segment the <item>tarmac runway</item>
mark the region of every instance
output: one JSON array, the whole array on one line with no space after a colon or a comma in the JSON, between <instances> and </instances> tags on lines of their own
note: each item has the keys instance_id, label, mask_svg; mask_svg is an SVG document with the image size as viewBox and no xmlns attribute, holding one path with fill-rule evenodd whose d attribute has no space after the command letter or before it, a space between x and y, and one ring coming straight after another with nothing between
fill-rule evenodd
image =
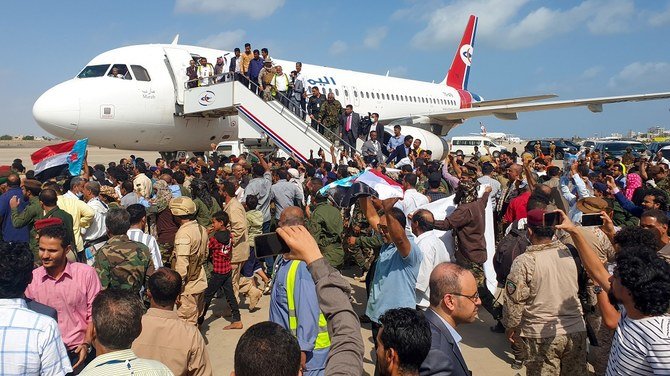
<instances>
[{"instance_id":1,"label":"tarmac runway","mask_svg":"<svg viewBox=\"0 0 670 376\"><path fill-rule=\"evenodd\" d=\"M489 327L495 324L490 315L482 308L478 319L474 324L460 326L456 328L463 338L460 346L466 362L475 375L525 375L525 370L517 371L510 368L512 358L509 347L504 335L490 332ZM208 344L209 353L215 375L228 376L233 369L234 349L244 330L226 331L221 329L229 323L229 318L222 315L228 311L225 299L214 299L209 313L201 330ZM133 154L153 163L160 155L156 152L134 151L89 147L88 164L93 165L99 163L106 165L110 161L118 161ZM14 158L21 158L26 168L31 170L30 154L44 145L28 144L23 147L0 147L0 165L11 164ZM264 296L259 303L260 310L249 314L245 300L241 302L242 320L245 328L259 322L267 320L269 316L269 296ZM364 361L365 374L374 375L374 354L370 326L366 324L361 328L366 350ZM358 314L363 316L365 309L365 295L364 284L355 281L351 278L347 277L354 289L356 301L353 305Z\"/></svg>"}]
</instances>

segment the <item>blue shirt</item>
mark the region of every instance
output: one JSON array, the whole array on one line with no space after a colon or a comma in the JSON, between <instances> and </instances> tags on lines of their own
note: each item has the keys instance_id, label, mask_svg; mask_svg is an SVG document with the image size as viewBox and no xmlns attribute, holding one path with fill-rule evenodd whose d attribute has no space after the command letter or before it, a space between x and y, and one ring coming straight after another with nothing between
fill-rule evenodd
<instances>
[{"instance_id":1,"label":"blue shirt","mask_svg":"<svg viewBox=\"0 0 670 376\"><path fill-rule=\"evenodd\" d=\"M29 240L29 230L27 226L16 228L13 226L11 218L11 209L9 205L9 202L13 196L17 196L21 202L18 208L20 213L24 210L28 203L23 200L23 194L20 187L10 189L5 193L0 196L0 214L2 217L2 240L6 242L23 242L27 243Z\"/></svg>"},{"instance_id":2,"label":"blue shirt","mask_svg":"<svg viewBox=\"0 0 670 376\"><path fill-rule=\"evenodd\" d=\"M174 198L181 197L181 189L179 185L177 184L173 184L175 185L170 185L169 188L171 190L173 199Z\"/></svg>"},{"instance_id":3,"label":"blue shirt","mask_svg":"<svg viewBox=\"0 0 670 376\"><path fill-rule=\"evenodd\" d=\"M423 257L422 252L415 243L413 238L409 238L411 249L408 257L402 257L393 243L383 245L376 263L374 277L371 286L366 312L367 316L375 323L379 323L379 317L389 309L406 307L411 309L416 307L415 287L420 265Z\"/></svg>"},{"instance_id":4,"label":"blue shirt","mask_svg":"<svg viewBox=\"0 0 670 376\"><path fill-rule=\"evenodd\" d=\"M250 78L254 78L252 79L258 78L260 72L263 67L264 63L264 61L261 57L257 59L252 59L249 64L248 74Z\"/></svg>"},{"instance_id":5,"label":"blue shirt","mask_svg":"<svg viewBox=\"0 0 670 376\"><path fill-rule=\"evenodd\" d=\"M315 284L304 262L301 261L296 272L294 296L296 315L298 323L297 332L297 338L301 351L306 353L306 375L324 375L329 349L314 351L315 342L319 331L318 322L320 311ZM289 330L288 302L286 292L286 280L291 261L279 256L275 274L273 278L273 284L271 295L269 320L276 323Z\"/></svg>"},{"instance_id":6,"label":"blue shirt","mask_svg":"<svg viewBox=\"0 0 670 376\"><path fill-rule=\"evenodd\" d=\"M402 135L397 136L399 137L393 136L391 136L387 145L388 149L394 149L398 147L404 143L404 136Z\"/></svg>"}]
</instances>

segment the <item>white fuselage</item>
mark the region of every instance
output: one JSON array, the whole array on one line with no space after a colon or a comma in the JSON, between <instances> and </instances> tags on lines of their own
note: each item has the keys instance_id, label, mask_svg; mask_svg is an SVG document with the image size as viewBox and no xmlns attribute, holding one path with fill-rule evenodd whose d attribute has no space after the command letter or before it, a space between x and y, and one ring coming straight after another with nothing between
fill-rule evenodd
<instances>
[{"instance_id":1,"label":"white fuselage","mask_svg":"<svg viewBox=\"0 0 670 376\"><path fill-rule=\"evenodd\" d=\"M192 46L151 44L124 47L105 52L92 59L87 67L102 65L108 69L98 77L73 78L50 89L37 100L33 109L33 115L40 126L56 136L68 139L88 138L90 144L105 147L124 149L162 151L189 150L196 151L209 150L211 143L237 139L237 130L229 124L228 118L211 118L192 116L177 116L178 88L182 88L186 79L185 71L188 61L174 62L174 52L169 59L166 50L181 50L185 61L190 56L204 56L214 65L217 56L227 56L224 72L228 71L231 52ZM316 86L324 93L333 92L343 106L351 104L358 113L378 112L383 122L457 109L462 105L458 91L444 84L437 84L312 65L302 64L302 74L309 87ZM115 64L129 66L129 79L114 78L107 75ZM287 74L296 68L295 62L274 59L274 64L282 66ZM132 65L143 67L149 73L150 81L140 81Z\"/></svg>"}]
</instances>

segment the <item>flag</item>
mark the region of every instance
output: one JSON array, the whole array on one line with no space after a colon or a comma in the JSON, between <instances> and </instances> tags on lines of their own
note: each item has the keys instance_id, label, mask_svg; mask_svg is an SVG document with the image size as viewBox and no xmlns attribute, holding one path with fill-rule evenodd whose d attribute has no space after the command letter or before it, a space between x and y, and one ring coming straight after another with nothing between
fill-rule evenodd
<instances>
[{"instance_id":1,"label":"flag","mask_svg":"<svg viewBox=\"0 0 670 376\"><path fill-rule=\"evenodd\" d=\"M397 197L402 199L404 195L402 186L398 183L387 176L378 171L373 169L369 169L360 175L355 181L366 184L371 188L378 193L378 198L382 200L390 198Z\"/></svg>"},{"instance_id":2,"label":"flag","mask_svg":"<svg viewBox=\"0 0 670 376\"><path fill-rule=\"evenodd\" d=\"M328 191L334 188L339 187L349 187L353 184L354 180L362 173L359 173L354 175L350 176L334 181L330 184L326 185L319 190L318 193L319 194L323 196L327 195Z\"/></svg>"},{"instance_id":3,"label":"flag","mask_svg":"<svg viewBox=\"0 0 670 376\"><path fill-rule=\"evenodd\" d=\"M34 166L35 176L38 180L43 181L64 174L68 174L71 176L78 176L81 172L82 167L87 147L88 139L69 141L54 145L47 146L38 150L31 155L31 159Z\"/></svg>"}]
</instances>

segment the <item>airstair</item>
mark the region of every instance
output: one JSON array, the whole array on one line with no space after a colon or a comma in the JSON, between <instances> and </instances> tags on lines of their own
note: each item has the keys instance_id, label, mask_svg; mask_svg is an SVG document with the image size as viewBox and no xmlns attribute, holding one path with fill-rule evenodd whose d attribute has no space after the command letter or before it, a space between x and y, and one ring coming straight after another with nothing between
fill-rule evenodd
<instances>
[{"instance_id":1,"label":"airstair","mask_svg":"<svg viewBox=\"0 0 670 376\"><path fill-rule=\"evenodd\" d=\"M312 127L298 115L305 115L298 106L294 106L290 109L285 105L291 103L288 99L277 94L276 100L266 101L254 92L258 88L251 82L251 89L230 74L226 74L214 77L220 81L209 85L190 88L185 88L183 94L183 116L197 116L213 118L237 116L238 139L249 149L261 149L263 145L272 145L304 163L310 158L310 151L316 153L320 148L328 155L332 144L331 139L335 141L335 148L338 156L346 144L339 136L325 129L326 134L322 134Z\"/></svg>"}]
</instances>

